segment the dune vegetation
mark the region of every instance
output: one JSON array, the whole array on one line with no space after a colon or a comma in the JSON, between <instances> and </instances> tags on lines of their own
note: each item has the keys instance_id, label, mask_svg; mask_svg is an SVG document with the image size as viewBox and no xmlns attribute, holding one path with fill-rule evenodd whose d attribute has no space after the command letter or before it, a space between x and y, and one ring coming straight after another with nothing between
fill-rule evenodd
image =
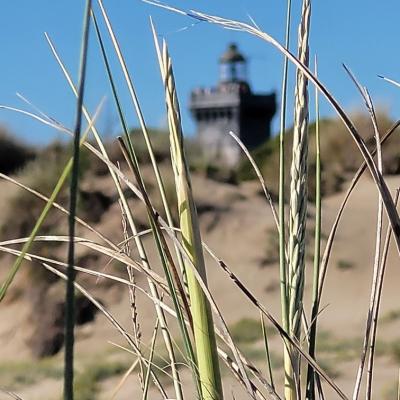
<instances>
[{"instance_id":1,"label":"dune vegetation","mask_svg":"<svg viewBox=\"0 0 400 400\"><path fill-rule=\"evenodd\" d=\"M151 22L161 81L164 87L168 132L160 132L147 127L134 84L136 77L131 76L111 20L101 0L87 1L83 20L79 77L75 84L49 36L45 37L76 100L76 119L73 128L63 126L49 116L29 112L30 116L70 136L73 144L54 143L44 149L30 149L1 134L0 146L5 153L17 155L1 169L1 179L19 188L7 199L7 213L1 218L2 265L0 295L1 318L22 298L29 298L34 354L42 360L32 364L18 360L0 365L1 395L19 398L21 382L32 385L49 380L48 399L59 399L62 381L64 399L122 398L133 386L141 399L278 399L291 400L383 398L375 389L377 356L398 364L399 346L394 338L380 341L378 326L391 327L398 319L398 307L380 315L388 253L391 242L397 257L400 250L400 221L397 209L398 192L389 176L400 174L397 129L400 123L391 121L385 112L376 110L368 91L348 72L366 106L365 112L348 114L318 78L317 63L310 55L309 42L312 0L302 0L297 49L288 49L292 4L288 1L285 46L253 25L196 12L175 9L155 1L148 2L189 18L244 32L262 40L283 54L281 110L292 109L286 106L288 63L296 65L296 77L293 127L287 128L285 111L280 112L280 133L253 152L244 154L237 171L203 163L197 144L184 137L171 57L167 45ZM252 273L242 269L240 274L214 250L221 244L208 241L219 222L227 213L232 224L252 195L247 189L257 193L250 206L268 204L270 225L266 228L254 281L263 282L263 290L255 289L247 282ZM369 284L361 333L336 337L337 332L321 329L320 320L324 318L328 270L336 269L341 281L335 282L338 291L346 285L346 275L356 280L368 274ZM336 235L347 215L349 199L365 173L376 193L367 200L376 209L375 222L367 229L375 238L374 249L362 271L350 253L336 254ZM85 105L88 34L95 36L122 130L116 141L104 140L95 125L102 103L92 115ZM108 345L106 336L102 338L105 347L90 355L91 322L101 318L121 340ZM248 314L235 322L221 302L229 285L231 303L238 301L252 307ZM221 242L236 236L239 252L249 229L257 230L258 213L249 228L239 225L213 238ZM338 382L351 359L356 365L354 380L343 389ZM107 303L107 294L124 299L129 326L121 322L122 310ZM319 100L323 96L331 105L337 116L319 120ZM122 109L118 87L123 83L131 95L132 109ZM328 222L322 219L330 198L341 200ZM141 127L132 131L126 124L126 113L135 111ZM112 65L122 69L123 82L117 82ZM245 257L229 249L239 264L245 264ZM117 225L103 219L103 215L113 212ZM217 272L226 286L215 287L214 277ZM310 108L315 109L317 120L309 124ZM394 376L388 394L393 396L397 382ZM104 38L112 42L112 51L105 50ZM309 101L310 92L315 92L315 105ZM270 303L277 304L279 312L270 310ZM342 313L353 313L351 304ZM359 244L358 237L345 239Z\"/></svg>"}]
</instances>

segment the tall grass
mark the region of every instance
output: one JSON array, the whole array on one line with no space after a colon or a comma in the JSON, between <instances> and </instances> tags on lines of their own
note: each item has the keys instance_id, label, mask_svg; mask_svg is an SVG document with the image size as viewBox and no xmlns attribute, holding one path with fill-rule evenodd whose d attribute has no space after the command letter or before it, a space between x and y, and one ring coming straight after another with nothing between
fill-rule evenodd
<instances>
[{"instance_id":1,"label":"tall grass","mask_svg":"<svg viewBox=\"0 0 400 400\"><path fill-rule=\"evenodd\" d=\"M82 116L82 109L85 85L88 45L90 20L91 0L87 0L84 15L81 53L79 74L78 89L77 106L73 145L73 153L70 188L70 198L68 228L69 239L68 250L68 260L66 289L65 306L65 351L64 384L64 400L73 400L74 396L74 390L73 386L74 380L74 345L75 305L75 294L74 282L76 273L74 269L75 261L75 219L77 207L78 186L79 172L79 162Z\"/></svg>"},{"instance_id":2,"label":"tall grass","mask_svg":"<svg viewBox=\"0 0 400 400\"><path fill-rule=\"evenodd\" d=\"M316 358L316 353L317 328L318 310L319 286L320 270L321 235L322 216L321 205L321 166L320 143L320 135L319 120L320 116L319 111L319 98L318 93L316 90L315 93L316 136L315 147L316 145L315 180L315 204L316 208L315 225L314 252L313 275L312 300L312 304L310 320L309 349L311 357ZM307 381L306 394L309 399L315 399L315 375L310 365L308 366L307 373ZM315 56L315 73L317 76L317 59Z\"/></svg>"},{"instance_id":3,"label":"tall grass","mask_svg":"<svg viewBox=\"0 0 400 400\"><path fill-rule=\"evenodd\" d=\"M288 285L287 296L288 308L287 312L288 326L288 332L295 340L300 340L301 326L301 321L303 310L303 298L305 275L305 262L307 203L307 168L308 146L308 78L298 69L296 79L293 140L290 192L288 247ZM295 400L300 395L300 358L298 352L289 347L285 353L285 399ZM298 58L301 63L308 67L309 57L309 41L311 5L310 1L304 0L302 4L302 12L298 35Z\"/></svg>"},{"instance_id":4,"label":"tall grass","mask_svg":"<svg viewBox=\"0 0 400 400\"><path fill-rule=\"evenodd\" d=\"M188 166L184 152L180 113L172 69L171 60L168 54L165 41L161 52L157 44L161 72L165 86L168 120L169 124L172 166L174 171L181 231L183 246L205 285L207 285L207 278L197 213L192 191ZM221 380L211 308L191 268L186 265L185 269L188 282L188 292L193 321L194 336L202 398L209 400L222 400L223 396Z\"/></svg>"},{"instance_id":5,"label":"tall grass","mask_svg":"<svg viewBox=\"0 0 400 400\"><path fill-rule=\"evenodd\" d=\"M281 308L281 315L283 327L288 334L289 330L289 317L288 312L289 308L288 295L288 281L287 266L285 236L285 221L285 145L286 111L287 101L288 63L289 64L287 57L284 57L283 75L282 82L282 95L280 117L279 148L279 254L280 276ZM285 47L289 52L291 20L291 0L287 0L287 7L285 41ZM285 381L285 386L290 383L291 376L290 353L290 345L284 341L284 356L288 371L286 372Z\"/></svg>"},{"instance_id":6,"label":"tall grass","mask_svg":"<svg viewBox=\"0 0 400 400\"><path fill-rule=\"evenodd\" d=\"M371 296L361 357L353 398L358 398L366 360L367 364L366 399L372 399L373 371L378 317L389 244L392 234L400 251L400 223L396 208L397 200L392 197L383 176L381 145L398 127L398 122L381 138L372 102L367 91L362 90L375 132L376 150L370 151L348 115L309 67L309 47L311 0L303 0L298 35L298 53L295 57L289 50L291 18L291 0L287 4L285 46L255 26L193 11L187 12L154 2L159 6L202 21L249 33L273 45L285 56L282 84L283 91L281 116L279 190L279 212L277 217L269 191L250 153L244 149L259 178L273 214L279 237L280 250L281 324L242 281L240 277L203 242L189 168L184 149L180 110L170 56L165 41L160 45L155 29L152 24L155 46L164 88L169 131L170 157L178 208L179 226L174 225L164 186L164 179L154 154L152 142L129 69L103 2L97 1L105 27L132 101L132 109L138 116L163 210L157 210L144 178L135 143L128 131L127 114L119 99L119 91L95 9L88 0L86 4L80 76L76 87L49 37L50 48L77 100L76 124L73 130L63 127L50 117L15 109L74 137L74 156L66 166L50 198L10 178L3 177L45 201L45 206L29 237L0 242L0 250L17 257L0 291L0 301L4 298L23 260L34 261L67 282L67 295L64 397L69 400L74 398L73 373L74 315L73 305L74 291L79 290L97 307L125 340L133 356L132 365L114 391L115 396L128 375L139 367L142 399L151 399L153 387L163 399L171 398L164 378L173 384L174 399L195 398L207 400L222 400L224 396L220 361L224 363L250 399L323 399L326 388L330 389L329 396L345 399L349 398L319 363L316 348L318 337L317 322L328 264L337 228L348 199L364 170L368 167L379 193L376 250ZM320 142L324 140L318 124L318 93L322 94L334 108L357 145L365 161L353 179L329 235L321 262L321 179ZM118 245L116 238L110 239L76 215L79 150L82 145L106 165L118 195L121 212L123 243ZM126 164L122 167L111 162L95 123L96 117L90 115L83 102L85 71L90 14L123 134L119 141ZM210 264L232 281L238 296L243 296L261 316L260 336L263 340L267 365L266 376L241 350L235 342L207 281ZM314 238L314 264L311 318L307 316L303 294L307 278L305 273L306 229L308 197L307 191L308 125L308 81L315 85L317 126L316 139L316 230ZM117 282L127 288L132 309L133 335L75 277L76 272ZM286 98L289 61L297 66L288 219L286 215L284 190ZM128 270L125 278L75 265L75 246L80 246L124 264ZM135 303L138 291L154 304L154 329L148 346L138 331L138 319L143 317ZM52 206L69 216L69 236L53 235L39 236L40 227ZM36 241L70 244L67 262L31 252L31 245ZM278 332L283 348L280 379L273 369L267 323ZM191 372L192 383L186 388L178 370L177 349L170 326L175 323L184 346L183 365ZM128 201L125 189L129 190L145 207L150 229L141 233L137 226L136 211ZM159 368L154 361L158 351L158 327L161 331L171 373ZM70 185L71 203L69 210L56 202L56 197L70 173L72 177ZM144 235L149 235L158 257L155 263L150 262L143 240ZM89 230L96 240L77 236L75 232L75 223ZM381 236L384 208L390 224L382 247ZM149 292L133 277L137 273L144 275ZM87 120L88 126L84 135L80 137L82 115ZM94 134L95 145L86 140L89 130ZM137 249L138 257L128 250L132 242ZM204 253L208 253L215 264L206 263ZM378 162L373 159L376 151Z\"/></svg>"}]
</instances>

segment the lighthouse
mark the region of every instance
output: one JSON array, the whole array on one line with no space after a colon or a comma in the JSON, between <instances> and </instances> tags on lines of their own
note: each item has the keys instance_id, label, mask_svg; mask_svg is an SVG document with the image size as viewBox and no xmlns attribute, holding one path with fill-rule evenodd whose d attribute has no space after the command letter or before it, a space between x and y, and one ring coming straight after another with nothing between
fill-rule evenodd
<instances>
[{"instance_id":1,"label":"lighthouse","mask_svg":"<svg viewBox=\"0 0 400 400\"><path fill-rule=\"evenodd\" d=\"M247 72L247 60L239 50L236 44L231 43L219 59L219 81L216 87L195 89L191 92L190 103L190 110L193 117L196 122L198 139L204 150L204 154L209 162L220 164L234 168L240 160L242 152L229 133L231 131L237 135L249 150L256 148L270 137L271 131L271 121L276 111L276 93L253 93L248 80Z\"/></svg>"}]
</instances>

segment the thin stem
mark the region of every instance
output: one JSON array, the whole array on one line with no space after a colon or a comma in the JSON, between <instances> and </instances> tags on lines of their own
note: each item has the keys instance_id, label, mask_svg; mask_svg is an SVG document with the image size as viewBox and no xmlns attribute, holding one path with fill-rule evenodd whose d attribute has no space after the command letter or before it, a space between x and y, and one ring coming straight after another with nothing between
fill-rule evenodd
<instances>
[{"instance_id":1,"label":"thin stem","mask_svg":"<svg viewBox=\"0 0 400 400\"><path fill-rule=\"evenodd\" d=\"M147 400L148 396L148 391L150 382L151 370L151 366L153 362L154 350L156 342L157 334L159 325L159 321L157 317L156 323L153 334L151 345L147 371L145 379L145 382L143 390L143 395L142 400Z\"/></svg>"},{"instance_id":2,"label":"thin stem","mask_svg":"<svg viewBox=\"0 0 400 400\"><path fill-rule=\"evenodd\" d=\"M260 312L261 324L265 350L266 354L267 363L268 371L270 377L270 381L272 389L275 390L274 380L273 378L272 365L270 353L268 340L268 336L265 325L264 317L260 310Z\"/></svg>"},{"instance_id":3,"label":"thin stem","mask_svg":"<svg viewBox=\"0 0 400 400\"><path fill-rule=\"evenodd\" d=\"M73 152L73 159L70 189L70 202L68 223L69 231L68 260L66 289L65 306L65 335L64 398L66 400L73 400L74 396L73 387L74 369L74 339L75 305L74 284L76 271L74 270L75 248L74 244L75 230L75 219L77 202L79 171L79 164L80 142L82 119L82 109L84 93L86 72L88 43L90 22L90 18L91 0L87 0L84 14L83 31L81 45L81 49L79 73L78 94L76 107L76 117L74 133Z\"/></svg>"},{"instance_id":4,"label":"thin stem","mask_svg":"<svg viewBox=\"0 0 400 400\"><path fill-rule=\"evenodd\" d=\"M320 146L319 117L319 103L318 90L315 90L316 126L315 138L316 142L316 162L315 193L316 197L315 204L316 209L315 224L315 238L314 257L313 280L312 302L311 323L309 339L309 355L315 359L317 326L318 310L318 301L319 295L318 291L319 285L320 255L321 225L321 169ZM314 400L315 398L315 376L314 371L309 364L307 374L307 399ZM315 56L315 74L317 77L317 59Z\"/></svg>"},{"instance_id":5,"label":"thin stem","mask_svg":"<svg viewBox=\"0 0 400 400\"><path fill-rule=\"evenodd\" d=\"M375 306L373 310L372 319L371 335L370 346L370 350L368 363L367 390L367 399L371 398L372 390L372 377L374 358L374 354L376 342L376 336L378 324L378 318L380 306L382 295L383 284L386 267L387 260L389 247L392 231L390 227L388 227L384 246L382 256L379 274L377 282L376 295L376 302ZM395 205L399 204L398 203L399 195L399 190L396 190L395 201Z\"/></svg>"}]
</instances>

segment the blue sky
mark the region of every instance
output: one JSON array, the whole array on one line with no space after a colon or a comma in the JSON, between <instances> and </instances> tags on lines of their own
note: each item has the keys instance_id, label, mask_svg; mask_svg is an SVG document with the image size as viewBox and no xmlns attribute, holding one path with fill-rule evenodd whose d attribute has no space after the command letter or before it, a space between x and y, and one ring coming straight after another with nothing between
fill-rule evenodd
<instances>
[{"instance_id":1,"label":"blue sky","mask_svg":"<svg viewBox=\"0 0 400 400\"><path fill-rule=\"evenodd\" d=\"M148 125L156 127L165 127L165 115L162 88L149 23L149 15L153 17L159 33L167 39L173 60L185 131L189 135L196 131L187 109L190 90L195 87L215 85L218 79L218 57L224 50L228 42L235 41L249 60L249 79L254 91L280 91L283 57L267 43L243 33L230 31L204 23L193 24L192 20L135 0L103 0L107 9L130 69ZM340 0L328 1L313 1L311 44L311 55L318 54L319 76L347 110L356 110L362 108L362 101L343 69L342 62L346 63L362 83L368 87L377 105L386 108L393 118L399 117L400 90L376 77L378 73L400 81L399 23L400 5L399 0ZM29 108L15 96L18 91L44 111L69 127L73 124L75 107L74 99L45 41L44 32L48 32L72 75L76 78L84 0L45 0L29 1L15 0L2 2L0 16L0 104ZM286 0L176 0L170 4L181 7L194 9L249 22L250 15L261 28L283 42ZM92 111L105 95L107 99L98 126L103 134L116 135L120 129L96 41L91 35L86 102ZM23 116L0 110L0 122L16 135L32 143L46 143L62 135ZM118 64L114 60L113 65L128 121L132 127L138 124L130 103ZM301 0L293 0L292 49L295 45L300 4ZM332 115L331 107L322 100L321 109L323 115ZM273 131L277 130L279 118L274 118ZM290 123L292 106L290 98L288 118ZM112 47L107 39L107 48L112 56ZM293 78L288 89L293 92ZM98 12L97 2L93 0L94 6Z\"/></svg>"}]
</instances>

